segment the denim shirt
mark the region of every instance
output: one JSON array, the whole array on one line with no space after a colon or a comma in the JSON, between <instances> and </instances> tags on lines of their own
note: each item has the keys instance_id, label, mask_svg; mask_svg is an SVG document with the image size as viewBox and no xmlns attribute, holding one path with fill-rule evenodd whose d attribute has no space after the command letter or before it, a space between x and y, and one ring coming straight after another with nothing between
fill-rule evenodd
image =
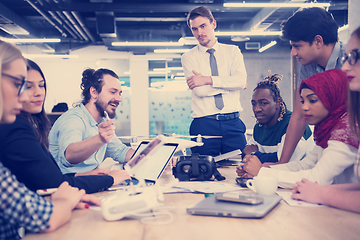
<instances>
[{"instance_id":1,"label":"denim shirt","mask_svg":"<svg viewBox=\"0 0 360 240\"><path fill-rule=\"evenodd\" d=\"M299 88L300 85L302 80L308 78L317 73L319 73L332 69L341 69L342 65L342 61L341 60L343 56L345 47L345 45L340 42L337 42L334 47L331 55L328 61L325 69L321 66L315 63L313 63L306 65L300 67L300 71L299 78L297 84Z\"/></svg>"},{"instance_id":2,"label":"denim shirt","mask_svg":"<svg viewBox=\"0 0 360 240\"><path fill-rule=\"evenodd\" d=\"M82 173L96 169L104 160L105 158L110 157L119 162L124 162L126 154L130 148L124 145L118 138L114 137L110 143L106 144L99 149L86 160L84 162L77 164L72 164L67 161L65 157L65 151L70 144L82 141L90 138L98 134L98 125L106 120L104 117L98 124L94 119L83 104L79 104L81 105L69 110L60 117L54 124L49 134L49 149L60 168L63 174L70 173Z\"/></svg>"}]
</instances>

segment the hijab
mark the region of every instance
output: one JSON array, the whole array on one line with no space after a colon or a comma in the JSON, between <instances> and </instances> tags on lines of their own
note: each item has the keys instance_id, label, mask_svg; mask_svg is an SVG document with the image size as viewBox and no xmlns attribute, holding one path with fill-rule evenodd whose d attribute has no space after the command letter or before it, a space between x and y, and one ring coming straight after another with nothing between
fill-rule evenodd
<instances>
[{"instance_id":1,"label":"hijab","mask_svg":"<svg viewBox=\"0 0 360 240\"><path fill-rule=\"evenodd\" d=\"M329 112L327 116L319 123L315 125L314 132L314 138L317 145L327 149L328 144L328 140L334 140L344 142L344 143L358 148L359 143L356 137L352 132L349 127L347 111L347 104L348 82L346 73L338 69L333 69L320 73L316 74L307 79L303 80L300 86L300 92L304 84L305 84L314 92Z\"/></svg>"}]
</instances>

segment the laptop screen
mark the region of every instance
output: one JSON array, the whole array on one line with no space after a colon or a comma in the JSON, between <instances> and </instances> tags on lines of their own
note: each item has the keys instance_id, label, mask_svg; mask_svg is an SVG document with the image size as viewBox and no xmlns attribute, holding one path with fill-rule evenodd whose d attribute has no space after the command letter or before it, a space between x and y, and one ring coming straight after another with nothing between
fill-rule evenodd
<instances>
[{"instance_id":1,"label":"laptop screen","mask_svg":"<svg viewBox=\"0 0 360 240\"><path fill-rule=\"evenodd\" d=\"M160 176L175 152L178 145L177 143L165 143L146 161L135 171L134 176L137 179L143 179L152 181L156 181ZM137 153L143 151L149 143L148 141L142 141L136 150L133 156L136 156Z\"/></svg>"}]
</instances>

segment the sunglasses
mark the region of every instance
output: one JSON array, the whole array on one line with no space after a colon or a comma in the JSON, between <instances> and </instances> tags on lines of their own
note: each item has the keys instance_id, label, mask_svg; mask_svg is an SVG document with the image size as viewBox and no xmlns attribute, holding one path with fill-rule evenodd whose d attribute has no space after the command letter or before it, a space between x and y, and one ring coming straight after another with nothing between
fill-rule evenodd
<instances>
[{"instance_id":1,"label":"sunglasses","mask_svg":"<svg viewBox=\"0 0 360 240\"><path fill-rule=\"evenodd\" d=\"M1 73L2 76L5 76L12 79L16 80L17 82L21 82L21 84L19 83L14 85L18 88L19 88L18 95L19 96L26 90L28 85L28 80L27 82L26 78L19 78L9 75L10 74Z\"/></svg>"},{"instance_id":2,"label":"sunglasses","mask_svg":"<svg viewBox=\"0 0 360 240\"><path fill-rule=\"evenodd\" d=\"M344 57L342 59L342 63L345 63L345 61L349 61L347 62L351 65L355 65L360 57L360 51L359 49L355 49L351 51L347 54L344 54Z\"/></svg>"}]
</instances>

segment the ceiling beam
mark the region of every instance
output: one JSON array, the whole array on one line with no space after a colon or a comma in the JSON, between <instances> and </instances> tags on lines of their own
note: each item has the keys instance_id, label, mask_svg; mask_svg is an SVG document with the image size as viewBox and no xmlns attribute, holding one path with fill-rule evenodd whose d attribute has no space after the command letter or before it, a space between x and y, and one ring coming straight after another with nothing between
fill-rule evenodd
<instances>
[{"instance_id":1,"label":"ceiling beam","mask_svg":"<svg viewBox=\"0 0 360 240\"><path fill-rule=\"evenodd\" d=\"M49 9L43 9L49 11L67 11L90 12L108 12L131 13L178 13L189 12L200 4L184 4L172 3L150 4L142 4L120 3L87 3L65 2L59 6L48 6ZM225 7L221 4L209 4L205 6L207 6L213 13L218 12L251 12L254 10L251 8L229 8ZM332 3L328 10L344 10L348 8L348 3Z\"/></svg>"},{"instance_id":2,"label":"ceiling beam","mask_svg":"<svg viewBox=\"0 0 360 240\"><path fill-rule=\"evenodd\" d=\"M1 3L0 4L0 14L3 18L7 19L10 23L18 26L30 33L30 35L34 36L35 37L39 37L39 32L30 25L28 24L26 20L25 20L21 17L9 9Z\"/></svg>"}]
</instances>

